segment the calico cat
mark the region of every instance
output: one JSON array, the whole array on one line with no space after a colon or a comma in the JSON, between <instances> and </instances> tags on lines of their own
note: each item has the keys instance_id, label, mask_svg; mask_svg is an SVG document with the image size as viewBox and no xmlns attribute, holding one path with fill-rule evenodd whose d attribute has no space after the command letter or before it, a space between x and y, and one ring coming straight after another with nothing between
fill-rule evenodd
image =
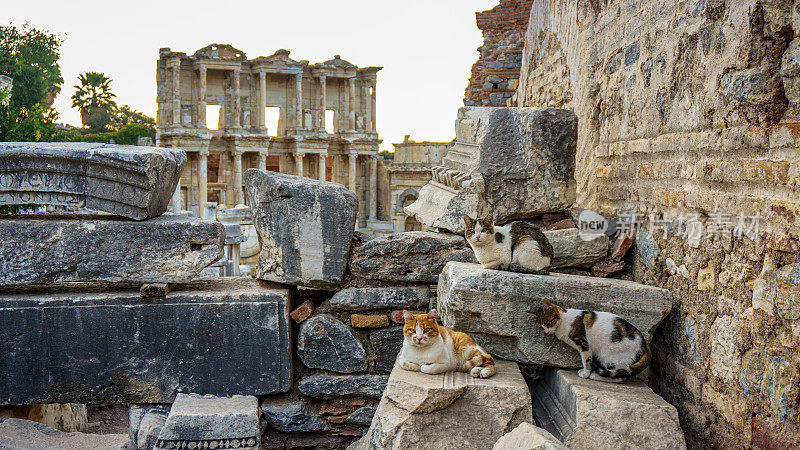
<instances>
[{"instance_id":1,"label":"calico cat","mask_svg":"<svg viewBox=\"0 0 800 450\"><path fill-rule=\"evenodd\" d=\"M643 335L637 328L618 316L607 312L584 311L576 309L565 309L544 300L541 308L527 312L533 315L541 329L548 333L555 333L556 337L580 352L583 368L578 373L579 377L597 380L618 382L625 378L636 375L649 365L651 358L651 351Z\"/></svg>"},{"instance_id":2,"label":"calico cat","mask_svg":"<svg viewBox=\"0 0 800 450\"><path fill-rule=\"evenodd\" d=\"M553 249L547 238L539 228L527 222L515 221L503 226L493 226L493 216L490 214L476 221L467 215L462 216L466 226L465 236L477 259L485 269L497 268L516 272L533 273L547 273L554 255Z\"/></svg>"},{"instance_id":3,"label":"calico cat","mask_svg":"<svg viewBox=\"0 0 800 450\"><path fill-rule=\"evenodd\" d=\"M485 351L466 333L454 331L436 323L437 312L434 308L429 313L416 315L404 310L403 314L405 323L403 331L404 335L404 341L398 359L400 366L406 370L434 374L457 371L470 373L472 377L489 378L496 373L493 358Z\"/></svg>"}]
</instances>

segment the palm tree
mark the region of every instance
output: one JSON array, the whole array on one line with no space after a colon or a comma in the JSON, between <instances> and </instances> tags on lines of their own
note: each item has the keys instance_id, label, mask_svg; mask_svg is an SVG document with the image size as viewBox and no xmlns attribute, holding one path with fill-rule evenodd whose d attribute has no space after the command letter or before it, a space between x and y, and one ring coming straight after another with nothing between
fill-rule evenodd
<instances>
[{"instance_id":1,"label":"palm tree","mask_svg":"<svg viewBox=\"0 0 800 450\"><path fill-rule=\"evenodd\" d=\"M92 72L87 72L78 76L80 84L74 86L76 90L75 94L71 97L72 101L72 107L79 108L83 125L86 126L91 123L93 118L98 115L107 115L117 105L113 99L116 95L110 91L110 82L113 81L102 73Z\"/></svg>"}]
</instances>

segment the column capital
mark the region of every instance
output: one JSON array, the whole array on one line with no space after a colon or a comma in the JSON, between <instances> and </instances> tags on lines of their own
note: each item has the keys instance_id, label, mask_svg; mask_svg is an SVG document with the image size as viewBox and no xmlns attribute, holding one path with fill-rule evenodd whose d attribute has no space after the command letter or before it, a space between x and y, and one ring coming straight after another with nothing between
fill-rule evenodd
<instances>
[{"instance_id":1,"label":"column capital","mask_svg":"<svg viewBox=\"0 0 800 450\"><path fill-rule=\"evenodd\" d=\"M232 155L236 156L241 157L244 152L243 150L239 149L234 149L230 151Z\"/></svg>"},{"instance_id":2,"label":"column capital","mask_svg":"<svg viewBox=\"0 0 800 450\"><path fill-rule=\"evenodd\" d=\"M209 150L201 150L197 152L199 156L208 157L210 153Z\"/></svg>"},{"instance_id":3,"label":"column capital","mask_svg":"<svg viewBox=\"0 0 800 450\"><path fill-rule=\"evenodd\" d=\"M207 73L207 69L204 65L200 65L197 69L201 75L205 75Z\"/></svg>"}]
</instances>

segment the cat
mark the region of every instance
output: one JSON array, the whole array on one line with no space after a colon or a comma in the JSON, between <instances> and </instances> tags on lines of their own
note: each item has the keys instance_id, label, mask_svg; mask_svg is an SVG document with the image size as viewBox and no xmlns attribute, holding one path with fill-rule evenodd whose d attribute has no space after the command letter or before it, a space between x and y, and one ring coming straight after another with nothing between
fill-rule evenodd
<instances>
[{"instance_id":1,"label":"cat","mask_svg":"<svg viewBox=\"0 0 800 450\"><path fill-rule=\"evenodd\" d=\"M399 364L403 369L411 371L418 371L428 374L437 374L447 372L457 371L470 373L472 377L488 378L496 373L494 362L493 358L466 333L454 331L436 323L437 313L433 308L428 314L413 314L404 310L403 315L405 324L403 329L404 339L398 358Z\"/></svg>"},{"instance_id":2,"label":"cat","mask_svg":"<svg viewBox=\"0 0 800 450\"><path fill-rule=\"evenodd\" d=\"M579 377L605 381L618 382L638 374L649 365L651 358L651 351L643 335L637 328L618 316L608 312L586 311L575 309L565 309L543 299L541 308L527 312L533 315L539 327L547 333L555 333L556 337L580 352L583 367L578 373Z\"/></svg>"},{"instance_id":3,"label":"cat","mask_svg":"<svg viewBox=\"0 0 800 450\"><path fill-rule=\"evenodd\" d=\"M515 221L503 226L493 226L493 216L490 214L477 220L466 215L462 216L466 226L465 236L477 259L485 269L498 269L527 273L547 274L554 255L553 249L549 241L542 231L534 225L527 222Z\"/></svg>"}]
</instances>

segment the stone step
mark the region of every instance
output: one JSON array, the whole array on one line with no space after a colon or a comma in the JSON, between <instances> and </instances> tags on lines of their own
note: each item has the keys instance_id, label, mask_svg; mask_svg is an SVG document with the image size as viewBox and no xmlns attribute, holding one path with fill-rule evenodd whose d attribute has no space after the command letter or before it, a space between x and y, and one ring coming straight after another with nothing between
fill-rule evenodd
<instances>
[{"instance_id":1,"label":"stone step","mask_svg":"<svg viewBox=\"0 0 800 450\"><path fill-rule=\"evenodd\" d=\"M497 440L522 422L532 422L530 393L516 363L497 360L497 374L487 379L476 379L465 373L457 372L435 375L407 371L395 365L367 434L351 448L361 449L384 448L400 449L405 448L470 448L487 449L492 447Z\"/></svg>"},{"instance_id":2,"label":"stone step","mask_svg":"<svg viewBox=\"0 0 800 450\"><path fill-rule=\"evenodd\" d=\"M212 395L178 394L160 431L155 448L174 449L196 448L203 449L230 449L257 450L260 445L260 413L257 399L253 396L216 397Z\"/></svg>"},{"instance_id":3,"label":"stone step","mask_svg":"<svg viewBox=\"0 0 800 450\"><path fill-rule=\"evenodd\" d=\"M223 256L224 227L219 222L202 220L184 215L166 215L142 222L105 218L72 218L68 216L35 216L31 218L0 220L0 287L28 287L35 285L80 282L100 282L108 284L185 283L199 275L202 269Z\"/></svg>"},{"instance_id":4,"label":"stone step","mask_svg":"<svg viewBox=\"0 0 800 450\"><path fill-rule=\"evenodd\" d=\"M524 422L505 435L495 443L493 450L567 450L568 448L551 434L548 431L526 422Z\"/></svg>"},{"instance_id":5,"label":"stone step","mask_svg":"<svg viewBox=\"0 0 800 450\"><path fill-rule=\"evenodd\" d=\"M87 208L106 212L135 220L143 220L159 216L165 212L178 183L186 160L184 151L176 149L92 143L65 143L11 142L0 144L0 205L62 205Z\"/></svg>"},{"instance_id":6,"label":"stone step","mask_svg":"<svg viewBox=\"0 0 800 450\"><path fill-rule=\"evenodd\" d=\"M292 371L288 308L291 299L289 290L248 278L228 278L177 285L164 299L142 299L138 291L0 295L0 330L0 404L69 403L140 403L171 402L179 390L224 395L242 394L259 395L289 391Z\"/></svg>"},{"instance_id":7,"label":"stone step","mask_svg":"<svg viewBox=\"0 0 800 450\"><path fill-rule=\"evenodd\" d=\"M625 449L658 448L681 449L686 448L676 409L656 394L640 380L629 380L623 383L609 383L580 378L574 370L548 369L543 378L533 389L533 413L536 425L546 430L572 449Z\"/></svg>"},{"instance_id":8,"label":"stone step","mask_svg":"<svg viewBox=\"0 0 800 450\"><path fill-rule=\"evenodd\" d=\"M60 450L72 450L76 449L95 450L130 449L130 443L128 435L110 434L88 434L80 432L63 432L46 425L37 422L21 419L10 418L0 422L0 449L35 450L47 449Z\"/></svg>"},{"instance_id":9,"label":"stone step","mask_svg":"<svg viewBox=\"0 0 800 450\"><path fill-rule=\"evenodd\" d=\"M556 338L541 331L532 316L526 312L541 306L542 300L547 300L566 308L605 311L619 315L638 328L649 341L658 325L671 310L673 300L670 291L629 281L564 274L536 275L484 269L476 264L449 262L440 276L437 294L439 313L444 325L470 334L493 356L518 362L568 368L581 368L579 353Z\"/></svg>"}]
</instances>

